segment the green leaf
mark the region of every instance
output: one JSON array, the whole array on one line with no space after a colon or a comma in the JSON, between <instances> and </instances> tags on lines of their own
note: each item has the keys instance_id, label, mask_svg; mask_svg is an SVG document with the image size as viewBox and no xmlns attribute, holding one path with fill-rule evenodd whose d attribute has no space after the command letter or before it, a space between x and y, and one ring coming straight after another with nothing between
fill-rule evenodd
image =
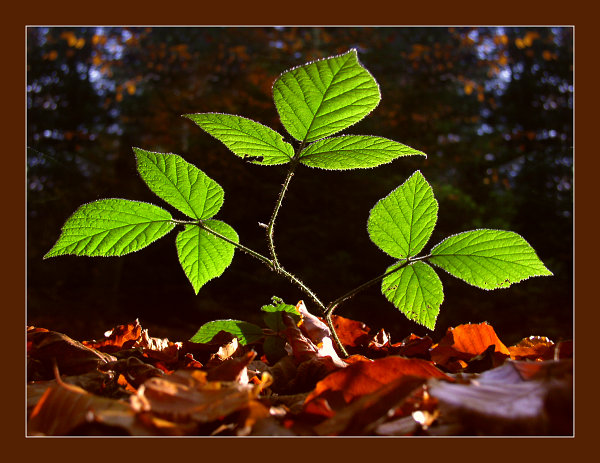
<instances>
[{"instance_id":1,"label":"green leaf","mask_svg":"<svg viewBox=\"0 0 600 463\"><path fill-rule=\"evenodd\" d=\"M158 196L169 204L190 217L203 220L213 217L220 209L224 200L224 193L221 186L196 167L174 154L165 154L146 151L138 148L133 148L136 156L138 172L151 190Z\"/></svg>"},{"instance_id":2,"label":"green leaf","mask_svg":"<svg viewBox=\"0 0 600 463\"><path fill-rule=\"evenodd\" d=\"M417 155L427 156L421 152L400 143L382 137L368 136L357 136L350 135L323 139L315 142L302 151L300 157L300 162L308 166L334 170L341 170L361 168L372 168L392 161L400 156Z\"/></svg>"},{"instance_id":3,"label":"green leaf","mask_svg":"<svg viewBox=\"0 0 600 463\"><path fill-rule=\"evenodd\" d=\"M288 163L294 155L294 148L288 143L284 142L282 136L270 128L249 119L234 115L214 113L199 113L185 115L208 133L223 143L236 155L254 164L267 165L275 165Z\"/></svg>"},{"instance_id":4,"label":"green leaf","mask_svg":"<svg viewBox=\"0 0 600 463\"><path fill-rule=\"evenodd\" d=\"M378 84L369 72L359 63L356 50L353 49L344 54L308 63L285 72L273 84L273 97L282 123L288 132L296 139L305 142L311 142L336 133L358 122L373 110L378 104L381 98Z\"/></svg>"},{"instance_id":5,"label":"green leaf","mask_svg":"<svg viewBox=\"0 0 600 463\"><path fill-rule=\"evenodd\" d=\"M192 285L196 294L203 285L210 280L220 276L233 260L235 246L196 225L186 225L184 229L177 235L176 246L181 266ZM205 220L203 225L237 243L240 239L234 229L224 222L216 220Z\"/></svg>"},{"instance_id":6,"label":"green leaf","mask_svg":"<svg viewBox=\"0 0 600 463\"><path fill-rule=\"evenodd\" d=\"M104 199L83 205L63 224L61 235L58 240L44 258L71 254L81 256L121 256L141 249L167 234L175 225L171 222L172 218L169 212L157 206L147 203L122 199Z\"/></svg>"},{"instance_id":7,"label":"green leaf","mask_svg":"<svg viewBox=\"0 0 600 463\"><path fill-rule=\"evenodd\" d=\"M416 171L407 181L376 204L371 211L368 221L368 232L372 241L385 252L396 258L403 258L412 257L422 250L430 237L437 219L438 204L434 197L431 187L420 172Z\"/></svg>"},{"instance_id":8,"label":"green leaf","mask_svg":"<svg viewBox=\"0 0 600 463\"><path fill-rule=\"evenodd\" d=\"M509 231L485 229L481 229L461 233L449 237L434 247L431 252L430 262L440 267L452 275L474 286L488 290L508 287L513 284L533 276L539 276L552 275L535 253L534 249L517 233Z\"/></svg>"},{"instance_id":9,"label":"green leaf","mask_svg":"<svg viewBox=\"0 0 600 463\"><path fill-rule=\"evenodd\" d=\"M286 328L281 317L281 313L285 312L293 318L295 322L299 322L301 318L299 312L294 305L286 304L279 298L274 296L272 304L263 306L261 310L266 313L263 317L266 325L275 332L280 332Z\"/></svg>"},{"instance_id":10,"label":"green leaf","mask_svg":"<svg viewBox=\"0 0 600 463\"><path fill-rule=\"evenodd\" d=\"M415 262L385 277L382 282L382 294L409 319L423 325L432 330L434 329L439 310L444 298L442 284L436 272L428 265L422 262ZM386 273L403 264L399 263L388 268Z\"/></svg>"},{"instance_id":11,"label":"green leaf","mask_svg":"<svg viewBox=\"0 0 600 463\"><path fill-rule=\"evenodd\" d=\"M245 345L255 342L261 339L264 335L261 328L254 324L237 320L228 319L226 320L216 320L203 324L190 340L191 342L200 343L209 343L219 332L223 331L229 333L237 338L240 344Z\"/></svg>"}]
</instances>

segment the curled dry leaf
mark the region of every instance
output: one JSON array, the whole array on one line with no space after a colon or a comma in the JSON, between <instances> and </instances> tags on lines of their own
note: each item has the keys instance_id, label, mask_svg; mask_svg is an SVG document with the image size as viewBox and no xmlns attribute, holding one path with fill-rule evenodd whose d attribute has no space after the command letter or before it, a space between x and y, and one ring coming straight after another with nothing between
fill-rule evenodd
<instances>
[{"instance_id":1,"label":"curled dry leaf","mask_svg":"<svg viewBox=\"0 0 600 463\"><path fill-rule=\"evenodd\" d=\"M33 379L50 379L54 376L53 371L53 362L56 361L60 374L76 375L95 370L98 366L117 359L109 355L98 351L70 338L64 334L52 331L32 330L27 333L27 354L30 366L35 367L35 370L28 371L28 378Z\"/></svg>"},{"instance_id":2,"label":"curled dry leaf","mask_svg":"<svg viewBox=\"0 0 600 463\"><path fill-rule=\"evenodd\" d=\"M137 318L133 323L119 325L112 329L105 332L105 339L97 341L82 341L85 346L107 353L115 354L128 349L139 348L144 355L154 361L169 365L175 366L178 360L179 354L183 344L180 342L174 343L165 338L165 339L150 337L147 329L143 329Z\"/></svg>"},{"instance_id":3,"label":"curled dry leaf","mask_svg":"<svg viewBox=\"0 0 600 463\"><path fill-rule=\"evenodd\" d=\"M151 377L161 376L165 373L162 370L142 361L135 357L130 357L116 361L107 363L99 367L100 371L113 371L118 375L122 375L127 382L134 388L138 387Z\"/></svg>"},{"instance_id":4,"label":"curled dry leaf","mask_svg":"<svg viewBox=\"0 0 600 463\"><path fill-rule=\"evenodd\" d=\"M307 309L303 301L301 299L296 306L296 308L299 312L302 318L299 325L302 331L310 340L316 344L322 343L323 337L331 338L331 333L328 326L319 318L311 314ZM290 318L291 318L288 314L283 314Z\"/></svg>"},{"instance_id":5,"label":"curled dry leaf","mask_svg":"<svg viewBox=\"0 0 600 463\"><path fill-rule=\"evenodd\" d=\"M431 337L426 335L427 336L420 337L414 334L412 334L403 339L400 343L392 345L393 354L409 357L416 357L429 359L430 355L430 349L433 344Z\"/></svg>"},{"instance_id":6,"label":"curled dry leaf","mask_svg":"<svg viewBox=\"0 0 600 463\"><path fill-rule=\"evenodd\" d=\"M349 319L340 316L334 315L332 319L334 327L342 344L346 347L357 347L365 345L369 342L369 336L370 328L362 322Z\"/></svg>"},{"instance_id":7,"label":"curled dry leaf","mask_svg":"<svg viewBox=\"0 0 600 463\"><path fill-rule=\"evenodd\" d=\"M151 414L152 418L168 421L174 423L185 423L191 421L201 424L217 421L235 412L246 408L250 402L256 400L260 392L270 384L271 379L268 374L263 375L262 382L258 385L243 385L232 382L208 381L206 373L196 370L191 371L178 371L172 375L159 378L152 378L145 382L131 398L131 403L134 410Z\"/></svg>"},{"instance_id":8,"label":"curled dry leaf","mask_svg":"<svg viewBox=\"0 0 600 463\"><path fill-rule=\"evenodd\" d=\"M286 327L283 333L291 347L292 354L296 360L300 363L318 358L324 358L328 357L332 360L334 365L340 368L347 366L339 357L333 347L330 336L321 337L317 346L312 339L306 337L303 333L295 324L293 319L287 313L282 313L282 318Z\"/></svg>"},{"instance_id":9,"label":"curled dry leaf","mask_svg":"<svg viewBox=\"0 0 600 463\"><path fill-rule=\"evenodd\" d=\"M446 334L439 343L432 347L430 353L432 361L448 370L455 371L466 368L467 362L484 353L490 346L494 346L493 355L494 366L500 365L508 357L510 357L510 353L506 346L502 343L496 334L492 326L484 322L479 324L468 324L460 325L454 328L449 328Z\"/></svg>"},{"instance_id":10,"label":"curled dry leaf","mask_svg":"<svg viewBox=\"0 0 600 463\"><path fill-rule=\"evenodd\" d=\"M132 347L140 337L142 331L142 327L137 319L132 323L120 325L104 333L105 339L97 341L83 341L83 344L87 346L103 352L112 353Z\"/></svg>"},{"instance_id":11,"label":"curled dry leaf","mask_svg":"<svg viewBox=\"0 0 600 463\"><path fill-rule=\"evenodd\" d=\"M256 356L256 352L252 351L248 351L242 356L233 358L229 358L220 364L208 370L207 377L208 381L227 381L238 382L241 384L248 384L248 365L253 361Z\"/></svg>"},{"instance_id":12,"label":"curled dry leaf","mask_svg":"<svg viewBox=\"0 0 600 463\"><path fill-rule=\"evenodd\" d=\"M348 366L344 369L333 372L319 382L306 399L306 405L317 398L326 399L331 409L338 410L344 407L361 396L372 393L383 386L404 376L411 376L423 378L438 378L453 381L450 377L439 370L430 362L420 359L412 359L396 356L390 356L372 361L359 361Z\"/></svg>"},{"instance_id":13,"label":"curled dry leaf","mask_svg":"<svg viewBox=\"0 0 600 463\"><path fill-rule=\"evenodd\" d=\"M549 338L538 336L532 336L523 339L513 346L508 347L512 360L523 360L527 359L532 360L550 360L554 358L555 345Z\"/></svg>"},{"instance_id":14,"label":"curled dry leaf","mask_svg":"<svg viewBox=\"0 0 600 463\"><path fill-rule=\"evenodd\" d=\"M370 434L376 427L381 419L386 417L388 412L403 401L414 391L426 382L426 378L409 375L403 375L369 393L364 395L351 404L338 411L335 415L316 426L315 431L320 435L359 435Z\"/></svg>"},{"instance_id":15,"label":"curled dry leaf","mask_svg":"<svg viewBox=\"0 0 600 463\"><path fill-rule=\"evenodd\" d=\"M246 351L244 346L240 345L237 338L233 338L227 343L222 345L218 348L217 352L211 355L207 363L207 367L212 367L216 366L220 364L224 361L235 356L244 355Z\"/></svg>"},{"instance_id":16,"label":"curled dry leaf","mask_svg":"<svg viewBox=\"0 0 600 463\"><path fill-rule=\"evenodd\" d=\"M96 396L77 386L60 381L47 389L35 406L28 421L27 430L28 435L36 435L57 436L73 434L77 434L77 429L87 425L95 424L113 429L120 428L122 433L128 433L134 435L151 435L149 431L140 426L136 421L135 415L129 404L123 401Z\"/></svg>"}]
</instances>

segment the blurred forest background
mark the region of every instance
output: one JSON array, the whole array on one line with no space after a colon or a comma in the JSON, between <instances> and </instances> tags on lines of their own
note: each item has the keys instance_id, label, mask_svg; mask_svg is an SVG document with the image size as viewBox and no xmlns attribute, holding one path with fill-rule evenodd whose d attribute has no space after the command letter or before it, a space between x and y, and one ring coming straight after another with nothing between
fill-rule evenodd
<instances>
[{"instance_id":1,"label":"blurred forest background","mask_svg":"<svg viewBox=\"0 0 600 463\"><path fill-rule=\"evenodd\" d=\"M200 112L234 113L257 121L285 134L272 101L271 86L279 74L292 67L357 48L360 61L379 83L383 99L373 113L343 133L384 136L428 153L428 157L401 158L378 169L332 172L299 167L281 210L274 237L282 266L298 276L326 303L385 271L393 261L370 242L365 225L372 206L419 169L430 182L440 206L438 223L425 252L448 235L476 228L510 229L524 236L555 276L529 279L508 289L486 292L468 285L439 270L446 295L434 333L404 318L374 286L339 307L337 314L363 321L375 331L386 327L395 343L412 332L438 339L448 328L462 323L488 321L506 344L530 335L545 335L554 340L573 337L573 28L507 27L450 28L444 27L139 27L27 28L27 322L83 339L99 338L109 328L138 318L151 335L187 340L203 322L221 318L235 318L261 324L260 309L274 294L293 304L303 298L314 314L318 312L296 287L272 273L261 263L238 251L223 276L206 284L197 297L179 265L174 244L175 232L137 253L119 258L64 257L41 259L58 238L62 224L81 204L102 198L119 197L165 205L149 191L136 172L133 146L153 151L177 153L216 180L225 189L225 204L217 217L235 227L243 244L267 255L265 235L258 222L267 222L286 172L286 166L263 167L247 164L181 114Z\"/></svg>"}]
</instances>

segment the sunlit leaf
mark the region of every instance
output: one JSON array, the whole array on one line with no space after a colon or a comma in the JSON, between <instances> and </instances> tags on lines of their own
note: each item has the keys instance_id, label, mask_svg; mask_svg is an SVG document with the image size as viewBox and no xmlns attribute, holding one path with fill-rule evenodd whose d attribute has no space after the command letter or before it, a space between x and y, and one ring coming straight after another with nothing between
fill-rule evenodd
<instances>
[{"instance_id":1,"label":"sunlit leaf","mask_svg":"<svg viewBox=\"0 0 600 463\"><path fill-rule=\"evenodd\" d=\"M381 289L383 295L409 319L423 325L432 330L434 329L439 310L444 298L442 284L436 272L428 265L422 262L415 262L383 278ZM401 263L388 267L387 272L392 270Z\"/></svg>"},{"instance_id":2,"label":"sunlit leaf","mask_svg":"<svg viewBox=\"0 0 600 463\"><path fill-rule=\"evenodd\" d=\"M454 276L461 279L474 286L488 290L508 287L513 284L533 276L539 276L552 275L535 253L534 249L517 233L509 231L484 229L462 232L447 238L432 249L430 262L442 268Z\"/></svg>"},{"instance_id":3,"label":"sunlit leaf","mask_svg":"<svg viewBox=\"0 0 600 463\"><path fill-rule=\"evenodd\" d=\"M263 306L261 309L265 313L263 318L267 326L274 331L279 332L286 328L280 313L284 312L290 315L296 323L300 321L301 317L295 305L285 304L280 298L274 297L272 304Z\"/></svg>"},{"instance_id":4,"label":"sunlit leaf","mask_svg":"<svg viewBox=\"0 0 600 463\"><path fill-rule=\"evenodd\" d=\"M169 212L157 206L147 203L122 199L102 199L82 206L65 222L58 240L44 258L70 254L81 256L121 256L141 249L167 234L175 225L171 222L172 218Z\"/></svg>"},{"instance_id":5,"label":"sunlit leaf","mask_svg":"<svg viewBox=\"0 0 600 463\"><path fill-rule=\"evenodd\" d=\"M415 256L425 245L430 237L437 220L438 204L433 194L431 187L420 172L416 171L406 182L379 201L371 210L368 221L368 232L372 241L385 252L396 258L403 258Z\"/></svg>"},{"instance_id":6,"label":"sunlit leaf","mask_svg":"<svg viewBox=\"0 0 600 463\"><path fill-rule=\"evenodd\" d=\"M416 155L426 155L421 152L400 143L382 137L349 135L320 140L313 143L303 150L300 156L300 162L308 166L334 170L342 170L360 168L370 168L388 163L401 156Z\"/></svg>"},{"instance_id":7,"label":"sunlit leaf","mask_svg":"<svg viewBox=\"0 0 600 463\"><path fill-rule=\"evenodd\" d=\"M353 49L344 54L320 60L296 67L282 74L273 84L273 96L282 123L288 132L296 139L305 142L315 141L340 131L356 123L372 111L378 104L381 99L378 84L368 71L359 63L356 50Z\"/></svg>"},{"instance_id":8,"label":"sunlit leaf","mask_svg":"<svg viewBox=\"0 0 600 463\"><path fill-rule=\"evenodd\" d=\"M137 169L143 179L152 191L169 204L194 219L207 219L213 217L220 209L224 200L223 188L199 169L175 154L165 154L146 151L138 148L134 148L137 161Z\"/></svg>"},{"instance_id":9,"label":"sunlit leaf","mask_svg":"<svg viewBox=\"0 0 600 463\"><path fill-rule=\"evenodd\" d=\"M346 368L335 371L319 382L306 399L306 403L319 396L330 397L333 392L340 392L345 402L349 403L361 396L375 391L383 385L389 383L405 375L415 376L425 378L448 378L445 374L434 366L431 362L420 359L410 359L397 356L390 356L372 361L360 361L347 366Z\"/></svg>"},{"instance_id":10,"label":"sunlit leaf","mask_svg":"<svg viewBox=\"0 0 600 463\"><path fill-rule=\"evenodd\" d=\"M509 356L510 352L498 337L493 327L484 322L477 324L464 324L453 328L449 328L444 336L437 345L432 348L431 353L431 357L434 362L447 368L448 361L457 359L467 361L485 352L490 346L494 346L493 352L503 359Z\"/></svg>"},{"instance_id":11,"label":"sunlit leaf","mask_svg":"<svg viewBox=\"0 0 600 463\"><path fill-rule=\"evenodd\" d=\"M209 343L219 332L223 331L229 333L237 338L242 345L246 345L257 341L264 336L262 329L258 326L254 324L237 320L228 319L226 320L216 320L203 324L190 340L191 342L200 343Z\"/></svg>"},{"instance_id":12,"label":"sunlit leaf","mask_svg":"<svg viewBox=\"0 0 600 463\"><path fill-rule=\"evenodd\" d=\"M208 281L221 275L230 264L233 258L235 246L196 225L186 225L184 230L177 234L176 245L180 263L185 273L197 294L200 288ZM216 220L204 220L203 225L237 243L240 239L234 229L224 222Z\"/></svg>"},{"instance_id":13,"label":"sunlit leaf","mask_svg":"<svg viewBox=\"0 0 600 463\"><path fill-rule=\"evenodd\" d=\"M234 115L214 113L200 113L184 115L208 133L216 138L224 144L236 155L254 164L267 165L287 164L294 155L293 147L288 143L284 142L281 135L268 127L249 119Z\"/></svg>"},{"instance_id":14,"label":"sunlit leaf","mask_svg":"<svg viewBox=\"0 0 600 463\"><path fill-rule=\"evenodd\" d=\"M369 334L370 328L362 322L335 315L332 318L334 328L336 331L341 342L345 346L349 346L353 347L367 344L369 340Z\"/></svg>"}]
</instances>

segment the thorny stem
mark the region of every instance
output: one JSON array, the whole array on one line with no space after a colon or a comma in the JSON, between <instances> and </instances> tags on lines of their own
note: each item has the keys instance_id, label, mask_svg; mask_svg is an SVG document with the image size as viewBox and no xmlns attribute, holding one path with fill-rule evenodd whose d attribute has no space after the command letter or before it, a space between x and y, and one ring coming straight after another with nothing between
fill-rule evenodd
<instances>
[{"instance_id":1,"label":"thorny stem","mask_svg":"<svg viewBox=\"0 0 600 463\"><path fill-rule=\"evenodd\" d=\"M333 301L327 306L326 311L326 315L331 315L336 308L343 302L349 299L354 296L361 291L367 288L380 281L387 276L407 266L412 260L409 259L405 261L400 265L391 270L368 281L348 292L342 296Z\"/></svg>"},{"instance_id":2,"label":"thorny stem","mask_svg":"<svg viewBox=\"0 0 600 463\"><path fill-rule=\"evenodd\" d=\"M338 337L334 327L332 318L334 310L343 302L354 296L361 291L369 287L382 280L389 275L394 273L416 261L427 260L432 255L410 258L406 259L403 263L389 271L372 279L348 292L342 296L329 303L325 311L325 319L337 346L346 358L348 356L347 352Z\"/></svg>"},{"instance_id":3,"label":"thorny stem","mask_svg":"<svg viewBox=\"0 0 600 463\"><path fill-rule=\"evenodd\" d=\"M267 238L272 261L276 269L280 269L281 267L278 261L275 250L274 237L274 228L276 219L282 204L283 200L295 171L298 164L299 155L304 145L304 142L298 149L290 162L290 164L287 175L277 198L276 203L269 222L267 226Z\"/></svg>"},{"instance_id":4,"label":"thorny stem","mask_svg":"<svg viewBox=\"0 0 600 463\"><path fill-rule=\"evenodd\" d=\"M253 250L241 244L230 239L206 226L201 220L193 221L187 221L172 219L171 221L178 224L186 224L197 225L202 229L227 242L244 252L259 260L265 264L274 271L275 268L272 261L268 258Z\"/></svg>"},{"instance_id":5,"label":"thorny stem","mask_svg":"<svg viewBox=\"0 0 600 463\"><path fill-rule=\"evenodd\" d=\"M281 267L276 268L278 269L273 269L278 273L286 277L302 289L319 307L322 312L325 313L326 309L325 305L321 302L313 292L300 280L294 275L288 272Z\"/></svg>"},{"instance_id":6,"label":"thorny stem","mask_svg":"<svg viewBox=\"0 0 600 463\"><path fill-rule=\"evenodd\" d=\"M249 248L226 237L204 225L201 220L189 221L170 219L175 224L191 224L196 225L264 263L274 272L285 277L296 285L315 302L323 314L336 346L344 358L348 357L348 353L341 342L334 326L332 317L335 309L343 302L351 298L361 291L380 281L384 278L416 261L427 260L431 255L420 257L409 257L403 263L391 270L368 281L348 292L325 306L311 290L299 279L281 266L276 255L273 235L275 222L284 197L298 164L299 155L304 145L303 142L292 159L287 175L277 199L276 204L267 227L267 237L271 259Z\"/></svg>"}]
</instances>

